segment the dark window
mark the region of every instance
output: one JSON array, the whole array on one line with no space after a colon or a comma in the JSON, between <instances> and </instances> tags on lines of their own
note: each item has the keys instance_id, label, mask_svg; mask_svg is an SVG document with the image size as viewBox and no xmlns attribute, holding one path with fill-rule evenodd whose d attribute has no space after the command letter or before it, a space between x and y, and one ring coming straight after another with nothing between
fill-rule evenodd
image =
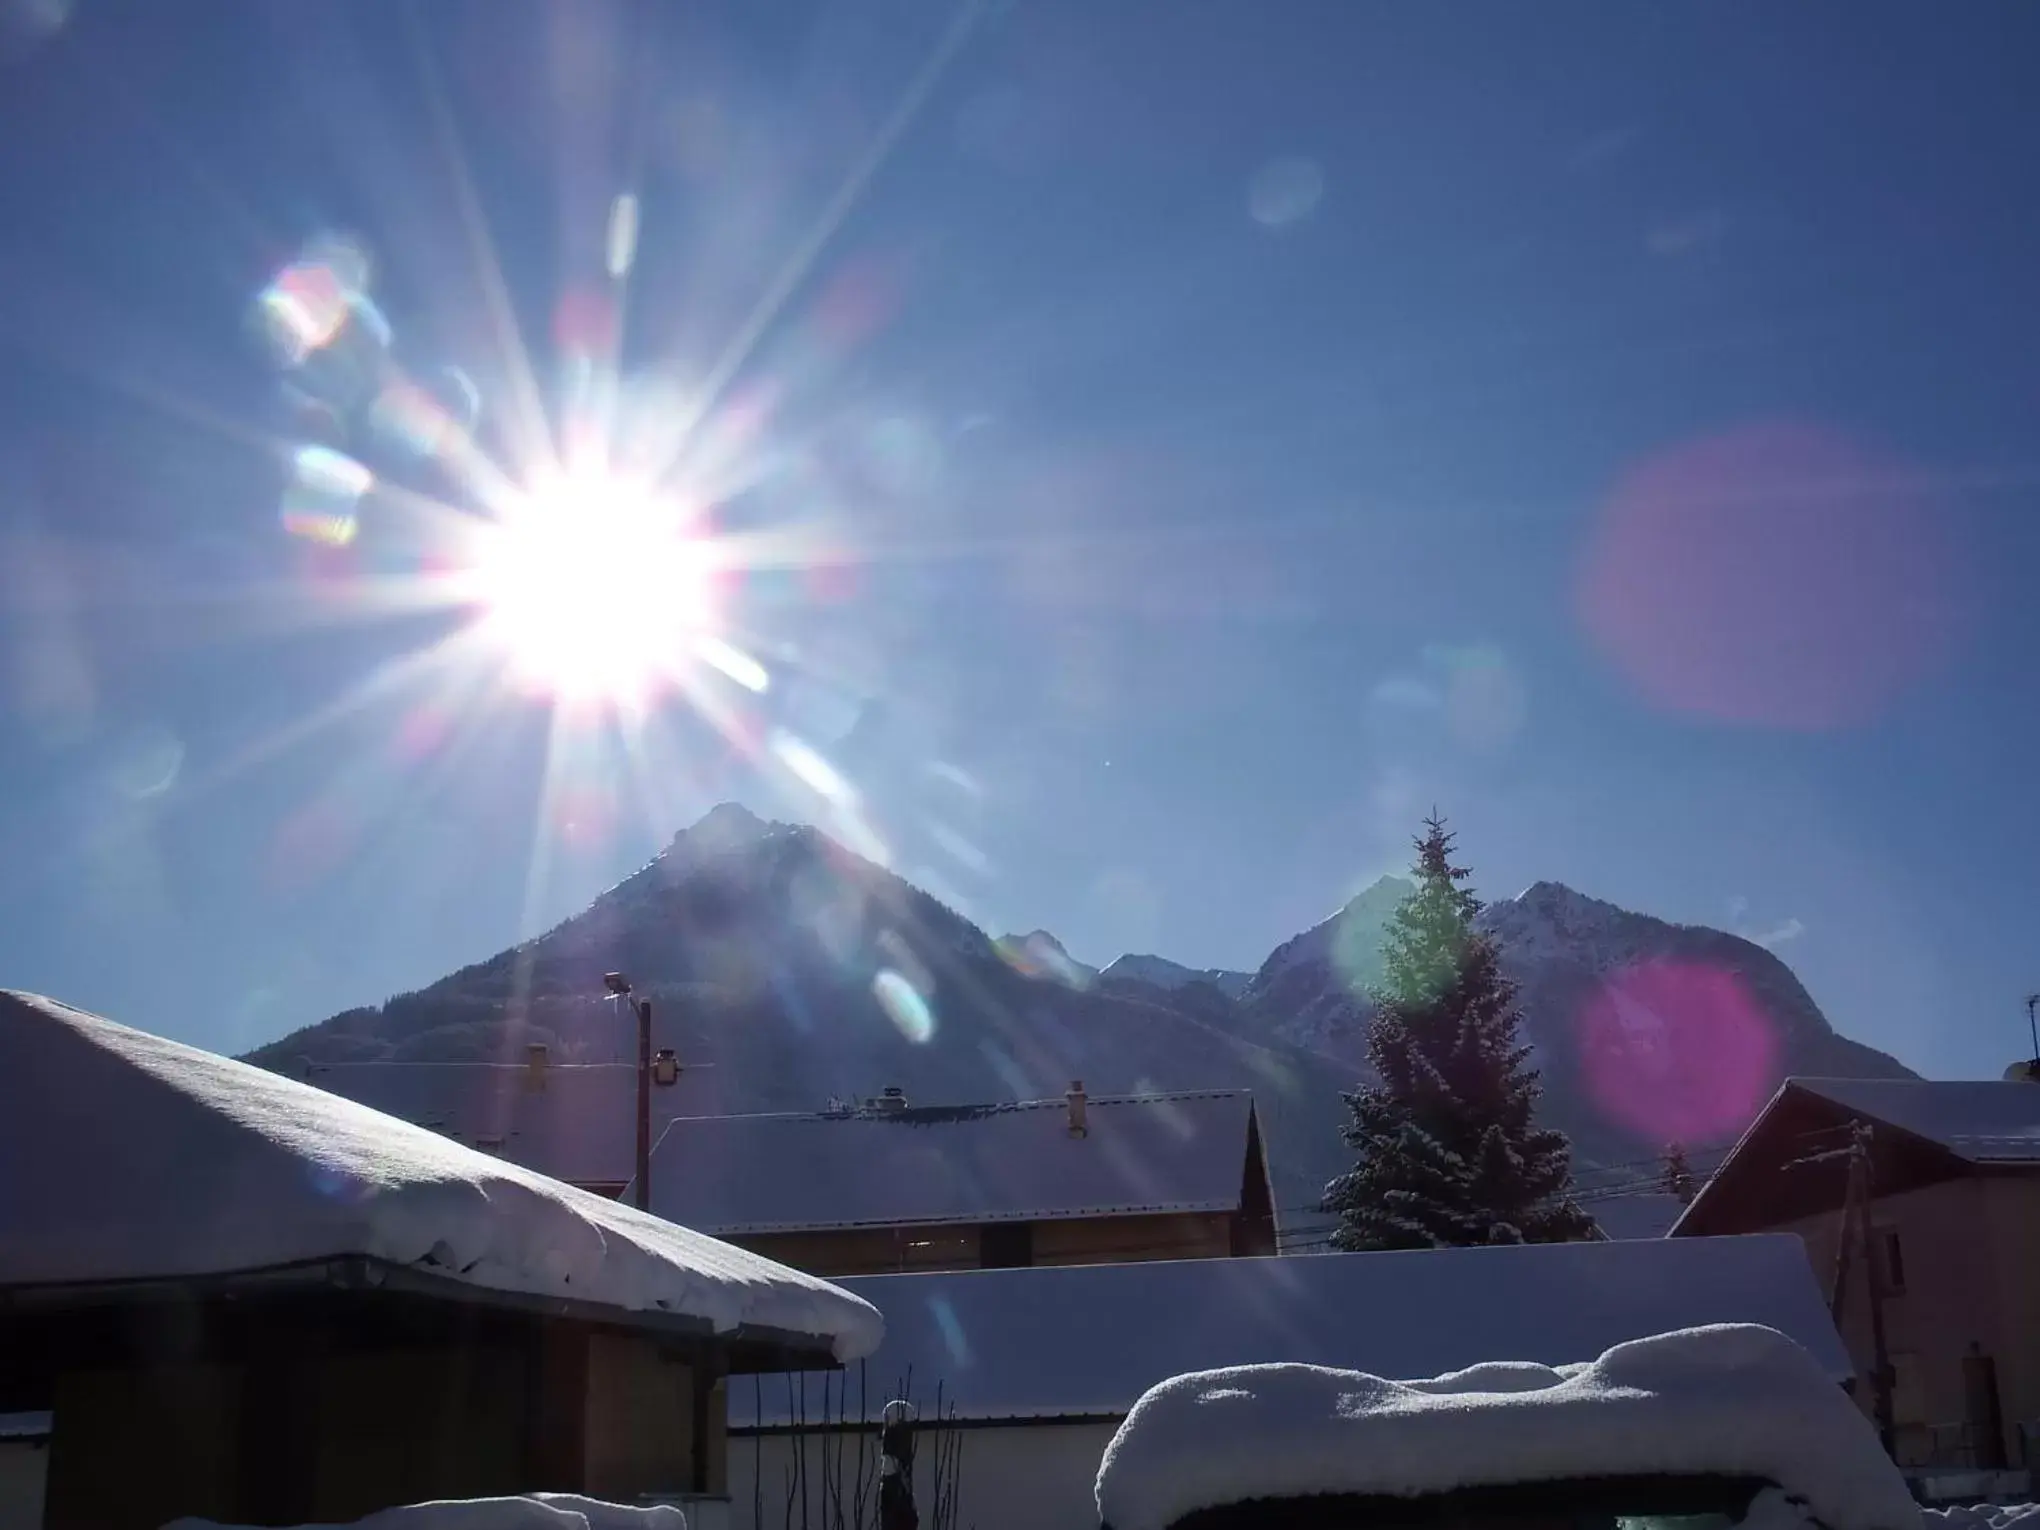
<instances>
[{"instance_id":1,"label":"dark window","mask_svg":"<svg viewBox=\"0 0 2040 1530\"><path fill-rule=\"evenodd\" d=\"M981 1234L981 1265L985 1268L1007 1268L1030 1267L1034 1262L1031 1224L1026 1222L1008 1222L984 1225Z\"/></svg>"}]
</instances>

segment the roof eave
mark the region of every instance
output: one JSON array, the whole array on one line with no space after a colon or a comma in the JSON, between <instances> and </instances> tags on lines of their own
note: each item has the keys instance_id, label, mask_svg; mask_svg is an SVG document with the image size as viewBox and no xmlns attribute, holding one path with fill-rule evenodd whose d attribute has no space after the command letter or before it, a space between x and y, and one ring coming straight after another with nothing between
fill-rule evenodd
<instances>
[{"instance_id":1,"label":"roof eave","mask_svg":"<svg viewBox=\"0 0 2040 1530\"><path fill-rule=\"evenodd\" d=\"M784 1357L788 1363L760 1369L829 1369L836 1365L831 1337L750 1324L719 1331L707 1319L656 1309L627 1309L582 1299L474 1285L444 1274L367 1256L343 1255L246 1270L105 1280L0 1286L0 1316L54 1313L67 1309L146 1304L169 1298L181 1300L323 1290L364 1293L380 1292L607 1328L645 1332L675 1340Z\"/></svg>"}]
</instances>

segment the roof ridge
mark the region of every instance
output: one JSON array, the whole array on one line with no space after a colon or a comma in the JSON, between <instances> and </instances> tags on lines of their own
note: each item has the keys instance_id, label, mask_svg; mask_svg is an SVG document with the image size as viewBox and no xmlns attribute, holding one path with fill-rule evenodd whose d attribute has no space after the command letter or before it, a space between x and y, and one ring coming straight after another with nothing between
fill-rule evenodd
<instances>
[{"instance_id":1,"label":"roof ridge","mask_svg":"<svg viewBox=\"0 0 2040 1530\"><path fill-rule=\"evenodd\" d=\"M531 1066L528 1061L437 1060L426 1059L360 1059L348 1061L308 1063L308 1071L312 1073L330 1072L348 1069L488 1069L523 1073ZM544 1065L548 1072L556 1071L609 1069L634 1070L637 1064L623 1061L568 1061L548 1059Z\"/></svg>"},{"instance_id":2,"label":"roof ridge","mask_svg":"<svg viewBox=\"0 0 2040 1530\"><path fill-rule=\"evenodd\" d=\"M917 1105L911 1103L899 1110L872 1109L860 1104L841 1110L736 1111L670 1117L673 1122L792 1120L824 1122L904 1120L910 1124L962 1124L985 1117L1031 1111L1065 1108L1068 1097L1060 1095L1026 1100L999 1100ZM1252 1100L1253 1090L1242 1087L1087 1095L1090 1107L1164 1103L1186 1100L1241 1098ZM930 1113L957 1112L951 1121L930 1121ZM630 1067L624 1063L586 1066Z\"/></svg>"}]
</instances>

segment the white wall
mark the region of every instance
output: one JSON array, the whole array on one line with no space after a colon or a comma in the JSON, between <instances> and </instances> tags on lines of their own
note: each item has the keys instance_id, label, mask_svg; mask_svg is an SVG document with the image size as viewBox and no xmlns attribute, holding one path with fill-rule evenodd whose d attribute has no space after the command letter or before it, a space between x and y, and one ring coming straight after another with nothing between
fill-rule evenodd
<instances>
[{"instance_id":1,"label":"white wall","mask_svg":"<svg viewBox=\"0 0 2040 1530\"><path fill-rule=\"evenodd\" d=\"M1094 1484L1103 1451L1115 1431L1116 1423L1018 1423L962 1429L956 1530L1081 1530L1097 1524ZM788 1436L748 1436L733 1432L729 1441L728 1471L732 1530L787 1530L786 1478L795 1456ZM916 1451L916 1502L923 1530L933 1530L932 1441L925 1434ZM820 1501L820 1449L816 1437L807 1440L807 1468L811 1484L806 1530L835 1530L833 1511L826 1521ZM763 1514L754 1521L754 1478L762 1477ZM847 1500L855 1467L854 1437L843 1491ZM802 1530L802 1509L797 1499L792 1510L792 1530ZM875 1440L867 1450L867 1482L875 1459ZM865 1530L875 1530L872 1512L866 1511ZM844 1518L853 1513L846 1501Z\"/></svg>"},{"instance_id":2,"label":"white wall","mask_svg":"<svg viewBox=\"0 0 2040 1530\"><path fill-rule=\"evenodd\" d=\"M48 1456L47 1439L33 1441L0 1440L0 1530L40 1530L43 1522L44 1493Z\"/></svg>"}]
</instances>

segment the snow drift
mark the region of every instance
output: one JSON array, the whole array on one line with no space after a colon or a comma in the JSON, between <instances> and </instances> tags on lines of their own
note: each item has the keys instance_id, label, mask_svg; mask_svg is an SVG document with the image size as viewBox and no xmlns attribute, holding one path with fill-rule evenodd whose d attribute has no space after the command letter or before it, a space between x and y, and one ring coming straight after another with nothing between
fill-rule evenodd
<instances>
[{"instance_id":1,"label":"snow drift","mask_svg":"<svg viewBox=\"0 0 2040 1530\"><path fill-rule=\"evenodd\" d=\"M1593 1477L1697 1474L1767 1479L1837 1530L1921 1530L1920 1512L1866 1420L1805 1350L1772 1328L1721 1324L1620 1343L1593 1362L1559 1367L1495 1361L1428 1380L1396 1382L1357 1372L1294 1364L1248 1366L1177 1376L1145 1393L1106 1449L1095 1489L1101 1517L1110 1530L1160 1530L1193 1511L1257 1499L1342 1494L1414 1497L1466 1488Z\"/></svg>"}]
</instances>

